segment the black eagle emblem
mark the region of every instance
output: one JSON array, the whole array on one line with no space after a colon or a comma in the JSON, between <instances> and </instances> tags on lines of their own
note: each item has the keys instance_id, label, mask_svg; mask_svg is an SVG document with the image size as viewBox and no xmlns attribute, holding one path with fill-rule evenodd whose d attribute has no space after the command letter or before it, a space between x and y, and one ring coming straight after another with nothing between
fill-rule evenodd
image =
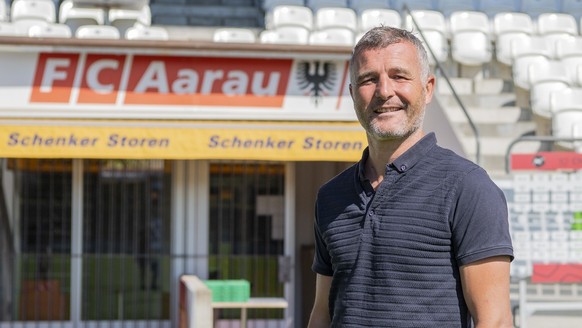
<instances>
[{"instance_id":1,"label":"black eagle emblem","mask_svg":"<svg viewBox=\"0 0 582 328\"><path fill-rule=\"evenodd\" d=\"M331 62L326 62L317 61L313 62L302 62L298 64L297 78L298 78L299 87L306 92L306 94L313 97L316 107L319 103L322 96L327 95L332 91L336 81L337 72L336 71L336 65Z\"/></svg>"}]
</instances>

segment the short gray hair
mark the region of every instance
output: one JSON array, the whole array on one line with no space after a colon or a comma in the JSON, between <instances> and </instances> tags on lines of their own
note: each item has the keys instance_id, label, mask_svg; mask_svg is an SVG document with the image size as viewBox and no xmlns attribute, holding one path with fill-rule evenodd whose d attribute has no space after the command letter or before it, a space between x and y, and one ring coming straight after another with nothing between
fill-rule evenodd
<instances>
[{"instance_id":1,"label":"short gray hair","mask_svg":"<svg viewBox=\"0 0 582 328\"><path fill-rule=\"evenodd\" d=\"M372 49L379 49L387 47L390 45L402 42L410 42L416 49L418 59L421 70L421 79L423 83L427 81L431 71L428 56L422 42L411 32L398 28L386 26L381 26L379 27L375 27L364 34L354 47L350 61L350 76L353 80L353 74L352 69L355 59L364 51Z\"/></svg>"}]
</instances>

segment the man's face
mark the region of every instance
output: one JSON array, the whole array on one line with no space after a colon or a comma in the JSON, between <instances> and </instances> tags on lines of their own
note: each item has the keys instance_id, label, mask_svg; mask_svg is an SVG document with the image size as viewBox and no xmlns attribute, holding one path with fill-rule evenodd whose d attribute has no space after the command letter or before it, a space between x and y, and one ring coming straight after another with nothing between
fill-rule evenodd
<instances>
[{"instance_id":1,"label":"man's face","mask_svg":"<svg viewBox=\"0 0 582 328\"><path fill-rule=\"evenodd\" d=\"M434 77L430 76L427 81L422 81L420 65L415 47L408 42L399 42L380 49L372 49L364 51L354 62L352 69L352 80L350 86L350 93L354 102L354 107L359 121L370 136L378 140L387 140L407 137L419 129L422 125L426 103L431 101L434 82Z\"/></svg>"}]
</instances>

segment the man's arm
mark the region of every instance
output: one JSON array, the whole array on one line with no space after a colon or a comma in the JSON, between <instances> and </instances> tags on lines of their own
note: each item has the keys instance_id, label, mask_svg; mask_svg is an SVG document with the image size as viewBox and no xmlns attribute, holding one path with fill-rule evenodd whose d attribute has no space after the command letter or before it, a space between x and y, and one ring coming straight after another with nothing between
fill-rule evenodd
<instances>
[{"instance_id":1,"label":"man's arm","mask_svg":"<svg viewBox=\"0 0 582 328\"><path fill-rule=\"evenodd\" d=\"M475 324L475 328L504 327L513 327L509 293L510 283L510 258L507 256L496 256L471 263L460 267L460 272L464 297Z\"/></svg>"},{"instance_id":2,"label":"man's arm","mask_svg":"<svg viewBox=\"0 0 582 328\"><path fill-rule=\"evenodd\" d=\"M330 288L331 287L332 277L319 274L317 274L316 283L316 289L314 305L311 314L308 326L308 328L316 328L323 327L328 328L330 325L330 320L328 304L328 300Z\"/></svg>"}]
</instances>

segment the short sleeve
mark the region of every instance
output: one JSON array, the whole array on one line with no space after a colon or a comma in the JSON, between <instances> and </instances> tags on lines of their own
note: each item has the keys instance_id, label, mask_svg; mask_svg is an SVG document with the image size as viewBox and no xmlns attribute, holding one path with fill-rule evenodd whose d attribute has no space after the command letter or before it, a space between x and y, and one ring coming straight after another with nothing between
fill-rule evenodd
<instances>
[{"instance_id":1,"label":"short sleeve","mask_svg":"<svg viewBox=\"0 0 582 328\"><path fill-rule=\"evenodd\" d=\"M490 257L504 255L508 256L513 260L513 251L509 229L507 204L504 194L490 178L483 169L478 168L469 172L462 180L457 189L456 196L456 202L453 207L452 218L452 237L457 261L460 266Z\"/></svg>"},{"instance_id":2,"label":"short sleeve","mask_svg":"<svg viewBox=\"0 0 582 328\"><path fill-rule=\"evenodd\" d=\"M333 276L333 270L329 253L324 239L318 224L317 206L316 204L315 217L314 229L315 243L315 253L313 262L312 266L312 270L316 273L328 276Z\"/></svg>"}]
</instances>

